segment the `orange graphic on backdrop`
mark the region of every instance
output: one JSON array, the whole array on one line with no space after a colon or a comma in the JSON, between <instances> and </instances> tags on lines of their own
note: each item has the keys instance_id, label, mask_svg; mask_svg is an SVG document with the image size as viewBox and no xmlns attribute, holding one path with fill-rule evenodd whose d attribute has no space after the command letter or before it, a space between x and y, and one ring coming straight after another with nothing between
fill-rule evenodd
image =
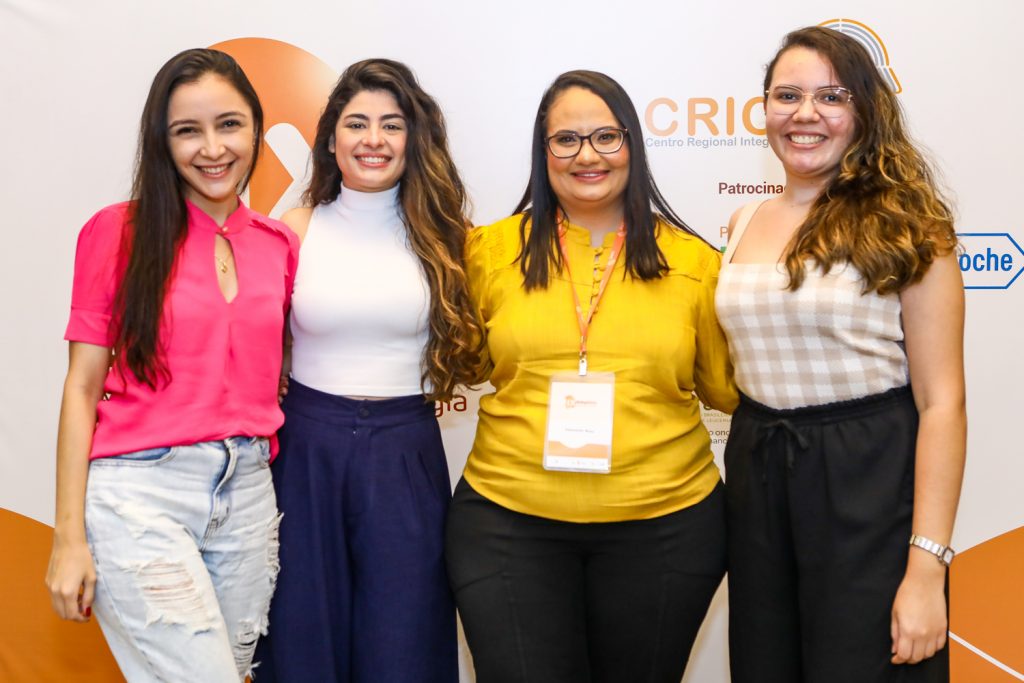
<instances>
[{"instance_id":1,"label":"orange graphic on backdrop","mask_svg":"<svg viewBox=\"0 0 1024 683\"><path fill-rule=\"evenodd\" d=\"M264 111L264 134L278 124L290 124L298 130L308 147L312 147L317 122L337 77L336 72L315 56L291 44L266 38L239 38L218 43L210 46L228 53L237 60L257 91ZM250 182L250 206L257 212L269 214L292 182L292 176L268 145L264 145L259 163Z\"/></svg>"},{"instance_id":2,"label":"orange graphic on backdrop","mask_svg":"<svg viewBox=\"0 0 1024 683\"><path fill-rule=\"evenodd\" d=\"M950 576L950 637L952 680L956 683L1013 683L1024 680L1024 589L1024 526L989 540L958 555L952 565Z\"/></svg>"},{"instance_id":3,"label":"orange graphic on backdrop","mask_svg":"<svg viewBox=\"0 0 1024 683\"><path fill-rule=\"evenodd\" d=\"M52 609L44 582L52 541L53 530L49 526L7 510L0 508L0 535L5 549L0 558L0 681L21 682L74 681L78 683L108 683L123 680L103 638L95 618L85 625L61 620Z\"/></svg>"},{"instance_id":4,"label":"orange graphic on backdrop","mask_svg":"<svg viewBox=\"0 0 1024 683\"><path fill-rule=\"evenodd\" d=\"M823 22L818 25L841 32L855 39L866 49L884 78L896 94L902 92L902 86L891 65L888 50L879 35L869 26L859 21L846 18L835 18Z\"/></svg>"}]
</instances>

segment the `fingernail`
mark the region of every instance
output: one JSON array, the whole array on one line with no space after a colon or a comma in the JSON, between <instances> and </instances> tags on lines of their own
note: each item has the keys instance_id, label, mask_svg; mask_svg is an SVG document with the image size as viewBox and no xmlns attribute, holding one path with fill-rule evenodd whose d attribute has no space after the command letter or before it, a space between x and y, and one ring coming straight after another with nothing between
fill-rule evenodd
<instances>
[{"instance_id":1,"label":"fingernail","mask_svg":"<svg viewBox=\"0 0 1024 683\"><path fill-rule=\"evenodd\" d=\"M91 617L91 605L90 607L86 607L84 611L84 616L87 618Z\"/></svg>"}]
</instances>

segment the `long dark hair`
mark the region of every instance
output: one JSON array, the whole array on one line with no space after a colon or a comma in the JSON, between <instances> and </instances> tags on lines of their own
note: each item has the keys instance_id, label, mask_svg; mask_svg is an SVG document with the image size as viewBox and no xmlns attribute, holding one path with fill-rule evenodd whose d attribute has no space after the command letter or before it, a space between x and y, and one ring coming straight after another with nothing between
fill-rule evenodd
<instances>
[{"instance_id":1,"label":"long dark hair","mask_svg":"<svg viewBox=\"0 0 1024 683\"><path fill-rule=\"evenodd\" d=\"M302 198L308 206L330 203L342 192L342 175L331 147L338 121L345 106L361 91L379 91L391 93L409 124L405 154L406 163L399 190L399 203L410 246L419 259L430 292L428 340L423 355L421 382L430 381L431 389L425 396L430 400L450 400L456 388L477 381L481 335L481 327L469 298L464 263L464 249L467 226L468 200L464 185L450 154L444 116L436 101L423 90L411 70L401 62L377 58L355 63L346 69L333 90L318 124L312 152L312 179Z\"/></svg>"},{"instance_id":2,"label":"long dark hair","mask_svg":"<svg viewBox=\"0 0 1024 683\"><path fill-rule=\"evenodd\" d=\"M668 272L669 266L656 241L657 223L661 220L704 241L672 209L659 190L650 171L643 142L642 130L634 105L620 84L605 74L593 71L577 70L560 74L544 93L537 112L533 132L530 179L523 196L513 213L524 213L520 228L520 268L523 275L525 289L546 288L549 280L549 264L554 264L559 273L562 268L561 254L557 246L559 202L551 187L547 170L547 117L557 98L568 89L578 87L592 92L605 102L621 126L627 129L626 143L629 151L629 176L624 196L626 233L625 252L626 272L633 278L648 280L659 278Z\"/></svg>"},{"instance_id":3,"label":"long dark hair","mask_svg":"<svg viewBox=\"0 0 1024 683\"><path fill-rule=\"evenodd\" d=\"M113 324L115 333L114 351L119 369L127 368L139 380L155 390L158 381L170 381L170 374L163 358L159 334L165 296L178 252L187 232L187 213L183 180L177 172L168 143L168 108L172 93L180 85L197 82L206 74L217 74L237 90L252 110L254 134L252 163L241 184L240 190L246 185L257 160L262 138L263 112L256 92L236 61L224 52L208 49L191 49L180 53L167 62L154 77L142 114L131 195L132 203L123 246L128 254L126 269L115 299Z\"/></svg>"},{"instance_id":4,"label":"long dark hair","mask_svg":"<svg viewBox=\"0 0 1024 683\"><path fill-rule=\"evenodd\" d=\"M854 138L841 161L839 171L815 202L785 251L785 264L790 277L789 289L798 289L805 278L807 259L812 259L827 273L833 264L851 262L861 274L864 292L875 290L882 294L897 292L920 280L936 257L956 248L956 238L952 211L936 185L930 164L910 139L901 106L866 50L856 39L831 29L813 26L790 32L766 70L763 90L770 88L776 63L789 49L804 48L815 52L829 63L838 81L852 92L856 125Z\"/></svg>"}]
</instances>

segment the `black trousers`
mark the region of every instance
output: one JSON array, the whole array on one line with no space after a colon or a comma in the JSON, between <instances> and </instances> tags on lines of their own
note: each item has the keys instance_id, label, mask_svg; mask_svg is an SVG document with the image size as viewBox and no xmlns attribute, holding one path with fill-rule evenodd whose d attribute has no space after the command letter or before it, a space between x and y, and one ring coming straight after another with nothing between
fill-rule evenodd
<instances>
[{"instance_id":1,"label":"black trousers","mask_svg":"<svg viewBox=\"0 0 1024 683\"><path fill-rule=\"evenodd\" d=\"M691 647L725 569L724 493L721 484L699 504L659 518L628 522L579 524L515 513L482 497L463 480L457 486L448 519L446 550L448 572L473 658L478 683L680 683Z\"/></svg>"},{"instance_id":2,"label":"black trousers","mask_svg":"<svg viewBox=\"0 0 1024 683\"><path fill-rule=\"evenodd\" d=\"M730 660L733 683L852 683L948 681L948 647L918 665L891 665L891 603L905 572L912 519L915 451L918 417L909 386L862 399L793 410L774 410L744 397L734 415L725 455L729 533Z\"/></svg>"}]
</instances>

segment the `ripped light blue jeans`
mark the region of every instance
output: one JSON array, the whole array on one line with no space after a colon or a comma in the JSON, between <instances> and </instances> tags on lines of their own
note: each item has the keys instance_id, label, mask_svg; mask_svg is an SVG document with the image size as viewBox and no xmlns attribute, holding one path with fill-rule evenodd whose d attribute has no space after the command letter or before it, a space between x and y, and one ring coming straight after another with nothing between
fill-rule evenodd
<instances>
[{"instance_id":1,"label":"ripped light blue jeans","mask_svg":"<svg viewBox=\"0 0 1024 683\"><path fill-rule=\"evenodd\" d=\"M85 513L87 537L98 575L94 609L112 652L129 683L241 681L250 672L255 642L267 629L267 614L278 571L278 515L269 469L269 445L266 438L233 437L226 440L146 450L90 462Z\"/></svg>"}]
</instances>

